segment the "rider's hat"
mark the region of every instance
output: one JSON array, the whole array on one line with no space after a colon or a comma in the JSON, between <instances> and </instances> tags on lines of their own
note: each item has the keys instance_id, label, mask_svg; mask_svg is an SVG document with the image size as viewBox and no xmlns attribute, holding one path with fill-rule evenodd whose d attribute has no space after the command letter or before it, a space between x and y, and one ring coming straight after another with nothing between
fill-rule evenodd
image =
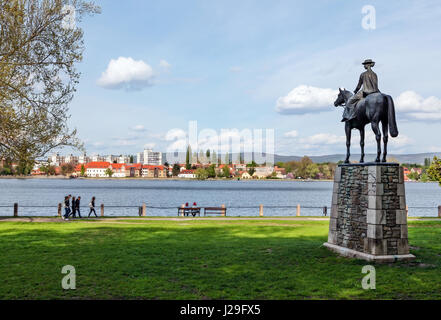
<instances>
[{"instance_id":1,"label":"rider's hat","mask_svg":"<svg viewBox=\"0 0 441 320\"><path fill-rule=\"evenodd\" d=\"M366 59L362 64L364 65L368 65L367 64L372 66L372 68L375 64L375 62L370 59Z\"/></svg>"}]
</instances>

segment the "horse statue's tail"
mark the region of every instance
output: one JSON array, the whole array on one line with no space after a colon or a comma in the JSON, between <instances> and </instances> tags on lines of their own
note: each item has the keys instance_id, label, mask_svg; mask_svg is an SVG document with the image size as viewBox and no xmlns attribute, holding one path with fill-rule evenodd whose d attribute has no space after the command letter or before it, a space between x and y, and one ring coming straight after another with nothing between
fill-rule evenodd
<instances>
[{"instance_id":1,"label":"horse statue's tail","mask_svg":"<svg viewBox=\"0 0 441 320\"><path fill-rule=\"evenodd\" d=\"M396 120L394 103L392 97L389 95L385 95L387 100L388 115L389 131L391 136L393 137L397 137L399 133L398 130Z\"/></svg>"}]
</instances>

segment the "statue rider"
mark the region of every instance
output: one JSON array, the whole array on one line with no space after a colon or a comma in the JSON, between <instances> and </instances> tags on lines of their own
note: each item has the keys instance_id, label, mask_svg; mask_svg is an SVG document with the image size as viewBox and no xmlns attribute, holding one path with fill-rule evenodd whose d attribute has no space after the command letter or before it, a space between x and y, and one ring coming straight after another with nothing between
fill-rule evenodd
<instances>
[{"instance_id":1,"label":"statue rider","mask_svg":"<svg viewBox=\"0 0 441 320\"><path fill-rule=\"evenodd\" d=\"M376 63L369 58L362 63L366 71L361 74L359 80L358 84L354 92L355 95L348 100L348 105L345 109L343 116L342 122L350 120L355 117L355 113L356 105L361 99L367 96L372 93L380 92L378 88L378 81L376 73L371 69ZM359 89L362 87L362 90Z\"/></svg>"}]
</instances>

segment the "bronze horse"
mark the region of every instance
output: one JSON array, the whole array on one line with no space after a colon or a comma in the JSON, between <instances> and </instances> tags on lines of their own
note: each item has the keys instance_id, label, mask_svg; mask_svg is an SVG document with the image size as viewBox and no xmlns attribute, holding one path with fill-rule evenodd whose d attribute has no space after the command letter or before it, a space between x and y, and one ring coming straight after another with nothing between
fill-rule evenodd
<instances>
[{"instance_id":1,"label":"bronze horse","mask_svg":"<svg viewBox=\"0 0 441 320\"><path fill-rule=\"evenodd\" d=\"M349 163L351 138L351 130L355 128L360 131L360 136L361 156L360 163L364 163L364 150L365 128L366 124L371 123L371 126L376 138L377 144L377 157L375 162L380 162L381 150L381 134L379 124L381 121L383 136L384 148L382 162L386 162L388 137L388 129L392 137L398 137L398 130L396 122L394 103L392 97L378 92L379 93L373 93L358 102L356 111L354 118L345 122L345 126L347 153L345 163ZM351 92L344 89L343 90L339 88L339 93L334 105L335 107L342 106L348 109L348 102L353 95Z\"/></svg>"}]
</instances>

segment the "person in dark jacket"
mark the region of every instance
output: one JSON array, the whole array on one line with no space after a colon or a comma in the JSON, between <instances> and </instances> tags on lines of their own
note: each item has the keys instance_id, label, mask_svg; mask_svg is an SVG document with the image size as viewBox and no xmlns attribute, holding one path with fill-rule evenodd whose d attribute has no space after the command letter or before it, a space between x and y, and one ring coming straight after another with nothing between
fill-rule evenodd
<instances>
[{"instance_id":1,"label":"person in dark jacket","mask_svg":"<svg viewBox=\"0 0 441 320\"><path fill-rule=\"evenodd\" d=\"M91 202L89 204L90 211L88 215L89 218L91 214L93 212L97 218L97 215L95 209L95 197L92 197Z\"/></svg>"},{"instance_id":2,"label":"person in dark jacket","mask_svg":"<svg viewBox=\"0 0 441 320\"><path fill-rule=\"evenodd\" d=\"M74 197L72 197L71 206L72 213L71 214L74 219L76 216L76 208L75 206L76 202L76 198Z\"/></svg>"},{"instance_id":3,"label":"person in dark jacket","mask_svg":"<svg viewBox=\"0 0 441 320\"><path fill-rule=\"evenodd\" d=\"M63 217L64 217L64 220L67 220L69 216L70 212L69 197L70 196L65 196L64 201L64 205L65 213Z\"/></svg>"},{"instance_id":4,"label":"person in dark jacket","mask_svg":"<svg viewBox=\"0 0 441 320\"><path fill-rule=\"evenodd\" d=\"M81 217L80 208L80 204L81 198L82 197L78 196L75 202L75 209L77 213L78 211L78 217L81 218L83 217Z\"/></svg>"}]
</instances>

